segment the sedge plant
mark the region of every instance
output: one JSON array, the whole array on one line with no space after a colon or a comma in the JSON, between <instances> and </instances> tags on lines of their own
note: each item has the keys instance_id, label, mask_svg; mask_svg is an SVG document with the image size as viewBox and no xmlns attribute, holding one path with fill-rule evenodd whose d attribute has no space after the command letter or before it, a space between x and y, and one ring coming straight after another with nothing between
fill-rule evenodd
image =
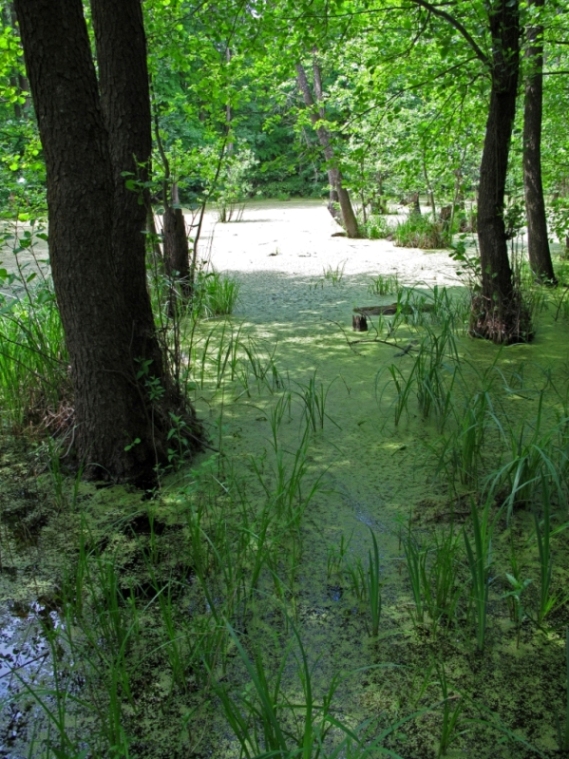
<instances>
[{"instance_id":1,"label":"sedge plant","mask_svg":"<svg viewBox=\"0 0 569 759\"><path fill-rule=\"evenodd\" d=\"M493 524L490 518L490 501L486 500L480 515L477 504L473 501L471 505L472 524L472 538L465 528L463 532L468 566L471 577L471 601L476 630L476 646L479 653L484 650L486 634L488 598L492 560L492 544Z\"/></svg>"}]
</instances>

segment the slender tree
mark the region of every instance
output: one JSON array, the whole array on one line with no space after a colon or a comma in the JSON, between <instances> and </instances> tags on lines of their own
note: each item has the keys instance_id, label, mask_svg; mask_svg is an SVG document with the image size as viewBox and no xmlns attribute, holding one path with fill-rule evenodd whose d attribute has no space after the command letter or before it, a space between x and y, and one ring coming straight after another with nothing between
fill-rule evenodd
<instances>
[{"instance_id":1,"label":"slender tree","mask_svg":"<svg viewBox=\"0 0 569 759\"><path fill-rule=\"evenodd\" d=\"M334 150L331 135L324 123L325 117L320 67L315 57L313 64L316 99L312 93L304 67L300 63L296 66L298 86L303 96L303 100L310 114L310 118L325 156L331 191L336 193L340 208L342 220L347 236L351 238L358 238L360 235L356 218L349 195L343 184L342 176Z\"/></svg>"},{"instance_id":2,"label":"slender tree","mask_svg":"<svg viewBox=\"0 0 569 759\"><path fill-rule=\"evenodd\" d=\"M528 235L528 250L530 265L537 280L552 284L556 283L550 251L543 189L541 165L541 144L543 85L543 36L544 28L540 22L527 26L526 33L528 43L526 54L527 71L525 85L523 143L523 169ZM539 12L544 8L545 0L532 0L529 6Z\"/></svg>"},{"instance_id":3,"label":"slender tree","mask_svg":"<svg viewBox=\"0 0 569 759\"><path fill-rule=\"evenodd\" d=\"M520 45L519 0L493 0L489 5L488 16L492 45L490 66L491 80L490 106L487 121L480 173L477 228L480 250L482 277L481 294L475 299L472 331L474 335L487 338L499 343L508 343L527 339L527 326L523 306L515 292L507 245L508 240L503 212L510 142L515 115L519 69Z\"/></svg>"},{"instance_id":4,"label":"slender tree","mask_svg":"<svg viewBox=\"0 0 569 759\"><path fill-rule=\"evenodd\" d=\"M531 339L527 312L514 285L512 270L508 255L508 239L504 217L505 189L510 145L515 115L520 61L520 15L519 0L489 0L476 6L473 11L485 12L490 36L490 54L486 53L467 26L468 13L473 10L471 2L466 6L464 19L450 13L447 9L448 3L435 4L425 0L411 0L417 5L427 10L436 17L444 20L459 32L488 71L491 81L490 100L480 170L477 224L482 276L480 293L474 298L471 331L474 336L486 338L498 343L509 343Z\"/></svg>"},{"instance_id":5,"label":"slender tree","mask_svg":"<svg viewBox=\"0 0 569 759\"><path fill-rule=\"evenodd\" d=\"M141 242L145 213L135 194L126 190L124 172L139 172L143 180L149 149L149 117L144 36L139 0L122 0L119 6L106 0L97 0L91 5L96 32L101 96L99 90L81 0L15 0L25 58L46 164L50 256L55 290L65 332L74 383L77 451L89 474L146 485L154 481L155 466L168 460L168 434L175 413L177 430L194 448L200 444L200 429L190 408L185 406L171 382L155 334L145 278L144 246Z\"/></svg>"}]
</instances>

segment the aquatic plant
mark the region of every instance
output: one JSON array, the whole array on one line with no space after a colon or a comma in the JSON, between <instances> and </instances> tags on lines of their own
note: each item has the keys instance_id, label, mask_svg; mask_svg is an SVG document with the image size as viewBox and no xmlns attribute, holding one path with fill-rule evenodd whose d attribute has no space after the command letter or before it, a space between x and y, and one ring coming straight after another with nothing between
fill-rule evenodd
<instances>
[{"instance_id":1,"label":"aquatic plant","mask_svg":"<svg viewBox=\"0 0 569 759\"><path fill-rule=\"evenodd\" d=\"M409 398L413 389L414 379L413 373L407 376L405 376L402 370L394 364L390 364L388 370L393 384L395 388L394 417L394 423L397 428L404 412L408 411ZM378 382L381 375L379 372L376 378L376 396L377 392ZM379 400L383 397L383 390Z\"/></svg>"},{"instance_id":2,"label":"aquatic plant","mask_svg":"<svg viewBox=\"0 0 569 759\"><path fill-rule=\"evenodd\" d=\"M549 485L547 480L542 474L542 499L541 520L536 507L534 511L535 534L538 550L540 575L539 590L539 598L537 612L537 624L542 624L547 615L560 603L560 599L551 593L551 588L553 561L551 550L551 509Z\"/></svg>"},{"instance_id":3,"label":"aquatic plant","mask_svg":"<svg viewBox=\"0 0 569 759\"><path fill-rule=\"evenodd\" d=\"M508 522L512 517L515 505L529 505L536 499L542 497L543 489L547 486L549 495L556 498L562 504L567 496L566 475L569 464L569 460L564 444L556 445L554 437L555 430L551 429L542 436L544 390L539 393L538 409L535 420L530 425L525 420L518 430L508 426L505 433L510 447L510 459L488 478L488 493L494 498L501 489L506 489L508 493L504 501Z\"/></svg>"},{"instance_id":4,"label":"aquatic plant","mask_svg":"<svg viewBox=\"0 0 569 759\"><path fill-rule=\"evenodd\" d=\"M238 696L232 696L227 687L214 681L214 689L220 701L227 721L238 741L243 756L249 759L272 756L287 758L297 756L316 759L322 755L333 758L345 755L348 743L359 744L355 733L333 714L332 705L335 693L340 683L339 676L333 678L320 703L314 696L313 675L306 651L296 627L292 624L293 639L282 655L281 663L269 682L267 670L259 650L255 649L252 661L235 631L228 625L229 635L243 664L252 687ZM297 647L297 673L302 691L302 702L288 696L284 681L285 668L292 649L293 641ZM325 749L327 736L334 730L339 732L340 738L331 749Z\"/></svg>"},{"instance_id":5,"label":"aquatic plant","mask_svg":"<svg viewBox=\"0 0 569 759\"><path fill-rule=\"evenodd\" d=\"M441 222L435 222L419 214L410 214L406 220L399 223L394 231L395 244L402 247L414 247L426 249L441 249L447 247L450 242L449 233L443 229Z\"/></svg>"},{"instance_id":6,"label":"aquatic plant","mask_svg":"<svg viewBox=\"0 0 569 759\"><path fill-rule=\"evenodd\" d=\"M504 594L504 598L509 601L510 611L510 616L516 627L516 644L519 649L521 629L524 620L526 616L522 599L522 595L526 588L531 584L532 580L528 578L521 580L517 565L512 574L508 573L504 574L510 586L511 590Z\"/></svg>"},{"instance_id":7,"label":"aquatic plant","mask_svg":"<svg viewBox=\"0 0 569 759\"><path fill-rule=\"evenodd\" d=\"M415 606L412 616L415 627L419 629L428 623L432 634L435 638L442 623L450 624L454 621L458 603L462 590L458 581L459 565L459 536L451 523L448 528L433 531L429 540L419 538L409 527L406 535L401 538Z\"/></svg>"},{"instance_id":8,"label":"aquatic plant","mask_svg":"<svg viewBox=\"0 0 569 759\"><path fill-rule=\"evenodd\" d=\"M397 273L390 275L377 275L371 278L368 287L368 291L373 295L383 296L390 294L397 294L400 288L400 285Z\"/></svg>"},{"instance_id":9,"label":"aquatic plant","mask_svg":"<svg viewBox=\"0 0 569 759\"><path fill-rule=\"evenodd\" d=\"M241 368L240 379L248 396L250 396L249 381L249 376L252 375L259 389L266 387L271 393L284 389L287 384L278 369L275 359L277 344L271 347L249 338L240 345L244 356L240 361Z\"/></svg>"},{"instance_id":10,"label":"aquatic plant","mask_svg":"<svg viewBox=\"0 0 569 759\"><path fill-rule=\"evenodd\" d=\"M381 567L378 543L374 531L369 527L372 540L372 547L368 552L368 560L366 569L359 557L353 562L347 563L345 571L350 588L360 605L369 616L369 628L371 636L375 638L378 636L382 609L382 596L381 591L383 584L381 580Z\"/></svg>"},{"instance_id":11,"label":"aquatic plant","mask_svg":"<svg viewBox=\"0 0 569 759\"><path fill-rule=\"evenodd\" d=\"M239 294L240 287L236 280L213 270L206 272L199 272L195 282L194 296L194 308L199 308L199 315L203 317L214 317L232 314Z\"/></svg>"},{"instance_id":12,"label":"aquatic plant","mask_svg":"<svg viewBox=\"0 0 569 759\"><path fill-rule=\"evenodd\" d=\"M272 438L271 442L275 453L279 450L279 428L286 413L288 416L290 421L291 415L292 396L291 392L284 392L279 397L270 414L270 423Z\"/></svg>"},{"instance_id":13,"label":"aquatic plant","mask_svg":"<svg viewBox=\"0 0 569 759\"><path fill-rule=\"evenodd\" d=\"M444 662L438 660L435 665L438 681L443 699L442 704L442 719L437 757L446 756L450 747L457 739L461 733L458 732L459 722L460 718L465 706L464 700L460 694L452 693L447 677Z\"/></svg>"},{"instance_id":14,"label":"aquatic plant","mask_svg":"<svg viewBox=\"0 0 569 759\"><path fill-rule=\"evenodd\" d=\"M409 529L406 535L401 535L401 540L404 550L406 562L415 608L412 614L413 622L416 628L422 626L425 620L425 593L426 587L430 591L427 575L427 564L428 552L413 533Z\"/></svg>"},{"instance_id":15,"label":"aquatic plant","mask_svg":"<svg viewBox=\"0 0 569 759\"><path fill-rule=\"evenodd\" d=\"M324 428L324 422L326 418L333 423L338 429L341 429L335 421L326 411L326 403L329 392L335 380L333 380L326 386L321 382L316 382L316 372L315 370L305 387L299 383L300 390L296 393L303 403L303 416L307 425L314 432Z\"/></svg>"},{"instance_id":16,"label":"aquatic plant","mask_svg":"<svg viewBox=\"0 0 569 759\"><path fill-rule=\"evenodd\" d=\"M480 517L477 504L473 500L471 506L473 541L472 543L466 529L463 530L468 566L471 574L471 588L472 610L474 618L476 631L476 645L479 652L483 651L485 643L488 597L492 559L492 546L493 524L490 520L490 502L486 501L482 509L482 513Z\"/></svg>"},{"instance_id":17,"label":"aquatic plant","mask_svg":"<svg viewBox=\"0 0 569 759\"><path fill-rule=\"evenodd\" d=\"M382 607L382 600L381 589L383 584L381 581L381 567L377 539L374 531L370 528L372 543L372 548L368 553L368 564L366 578L366 586L371 622L370 628L372 637L377 637L379 633L379 629Z\"/></svg>"},{"instance_id":18,"label":"aquatic plant","mask_svg":"<svg viewBox=\"0 0 569 759\"><path fill-rule=\"evenodd\" d=\"M345 268L347 261L339 263L335 268L330 265L326 266L323 270L323 275L324 281L329 282L334 286L341 285L343 280Z\"/></svg>"}]
</instances>

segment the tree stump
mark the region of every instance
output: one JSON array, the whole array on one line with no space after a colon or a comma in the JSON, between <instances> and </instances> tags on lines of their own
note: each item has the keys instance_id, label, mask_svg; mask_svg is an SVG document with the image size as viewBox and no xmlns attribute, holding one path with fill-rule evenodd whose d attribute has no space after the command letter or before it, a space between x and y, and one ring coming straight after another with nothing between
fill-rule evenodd
<instances>
[{"instance_id":1,"label":"tree stump","mask_svg":"<svg viewBox=\"0 0 569 759\"><path fill-rule=\"evenodd\" d=\"M366 316L362 315L353 315L352 320L353 330L359 332L363 332L368 331L368 327L367 320Z\"/></svg>"}]
</instances>

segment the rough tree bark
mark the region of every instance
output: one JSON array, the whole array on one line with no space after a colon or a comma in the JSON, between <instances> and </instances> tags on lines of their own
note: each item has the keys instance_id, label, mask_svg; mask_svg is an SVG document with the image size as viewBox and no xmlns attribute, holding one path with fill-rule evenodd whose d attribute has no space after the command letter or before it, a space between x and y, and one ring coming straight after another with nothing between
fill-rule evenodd
<instances>
[{"instance_id":1,"label":"rough tree bark","mask_svg":"<svg viewBox=\"0 0 569 759\"><path fill-rule=\"evenodd\" d=\"M318 103L317 107L310 88L304 67L298 63L296 67L298 84L306 106L309 110L311 120L317 135L325 156L330 185L336 191L341 212L343 224L349 238L359 238L360 234L356 218L351 203L348 191L343 186L341 172L336 162L330 132L321 124L325 117L323 106L322 88L320 70L316 59L314 65L316 99Z\"/></svg>"},{"instance_id":2,"label":"rough tree bark","mask_svg":"<svg viewBox=\"0 0 569 759\"><path fill-rule=\"evenodd\" d=\"M523 143L523 167L527 222L528 228L528 254L531 268L537 280L549 284L556 284L549 244L541 169L541 142L543 83L543 25L537 24L526 29L528 43L526 59L528 69L525 84ZM545 0L533 0L531 5L539 9L543 8Z\"/></svg>"},{"instance_id":3,"label":"rough tree bark","mask_svg":"<svg viewBox=\"0 0 569 759\"><path fill-rule=\"evenodd\" d=\"M170 384L154 331L144 275L144 247L141 241L145 210L133 193L127 194L120 172L132 166L133 154L144 159L149 147L131 131L133 121L147 116L141 101L127 113L125 68L121 73L115 46L123 44L124 36L98 44L104 109L100 100L81 0L15 0L30 84L46 162L50 257L55 290L69 350L74 385L77 451L89 475L148 485L155 481L155 465L167 461L169 412L180 413L180 400ZM124 0L112 6L113 22L107 31L112 38L118 25L127 23L125 8L129 6L128 34L141 35L141 25L134 21L139 0ZM201 432L190 410L187 416L187 433L197 447ZM139 97L140 48L128 65ZM112 58L119 69L114 77L113 65L104 57ZM98 38L102 34L101 15L98 19ZM120 120L129 135L121 135ZM118 214L126 217L122 228ZM116 79L117 93L110 93Z\"/></svg>"},{"instance_id":4,"label":"rough tree bark","mask_svg":"<svg viewBox=\"0 0 569 759\"><path fill-rule=\"evenodd\" d=\"M479 242L482 274L481 291L474 300L471 333L498 343L525 341L530 338L527 313L514 286L507 245L507 237L503 213L509 150L515 114L519 67L520 47L519 0L492 0L488 11L492 45L491 73L492 81L489 109L480 172L477 231Z\"/></svg>"}]
</instances>

